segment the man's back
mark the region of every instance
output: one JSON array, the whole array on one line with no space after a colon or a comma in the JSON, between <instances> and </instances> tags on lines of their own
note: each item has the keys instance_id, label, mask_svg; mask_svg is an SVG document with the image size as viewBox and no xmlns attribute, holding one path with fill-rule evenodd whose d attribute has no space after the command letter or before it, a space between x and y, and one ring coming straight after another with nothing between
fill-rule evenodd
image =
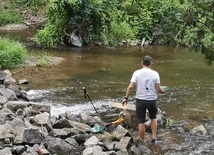
<instances>
[{"instance_id":1,"label":"man's back","mask_svg":"<svg viewBox=\"0 0 214 155\"><path fill-rule=\"evenodd\" d=\"M143 68L134 72L132 77L131 82L134 82L136 85L136 97L137 99L146 100L156 100L157 98L156 87L156 83L160 83L160 81L159 74L155 71L149 68Z\"/></svg>"}]
</instances>

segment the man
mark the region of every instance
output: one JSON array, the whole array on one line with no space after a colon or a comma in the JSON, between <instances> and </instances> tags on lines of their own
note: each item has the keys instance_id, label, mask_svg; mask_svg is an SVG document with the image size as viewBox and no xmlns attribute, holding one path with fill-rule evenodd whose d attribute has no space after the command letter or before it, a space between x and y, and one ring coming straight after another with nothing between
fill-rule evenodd
<instances>
[{"instance_id":1,"label":"man","mask_svg":"<svg viewBox=\"0 0 214 155\"><path fill-rule=\"evenodd\" d=\"M151 119L152 139L152 143L156 143L157 122L156 117L158 109L157 106L157 90L159 93L163 93L166 91L161 88L160 81L159 73L151 69L152 57L151 57L147 55L143 59L141 63L142 67L141 69L135 71L132 76L131 80L126 92L125 100L122 101L123 106L124 105L128 103L128 99L131 92L135 85L136 85L136 114L138 121L139 125L138 126L139 134L140 138L143 143L145 142L145 127L146 109L148 109L150 118Z\"/></svg>"}]
</instances>

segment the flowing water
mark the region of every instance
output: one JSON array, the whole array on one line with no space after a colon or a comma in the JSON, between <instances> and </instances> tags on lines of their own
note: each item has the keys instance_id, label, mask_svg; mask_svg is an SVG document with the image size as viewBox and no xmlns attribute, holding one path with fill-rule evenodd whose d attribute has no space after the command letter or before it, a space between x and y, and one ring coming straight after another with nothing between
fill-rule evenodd
<instances>
[{"instance_id":1,"label":"flowing water","mask_svg":"<svg viewBox=\"0 0 214 155\"><path fill-rule=\"evenodd\" d=\"M57 115L69 110L75 114L86 113L96 113L89 99L84 99L83 87L85 87L92 102L99 113L103 112L112 113L105 107L113 102L121 102L125 93L133 72L141 67L140 63L142 56L149 55L153 57L152 69L159 72L161 79L161 84L170 87L170 90L165 94L158 95L158 102L160 109L166 111L167 116L176 120L189 120L200 121L201 118L214 117L214 82L214 66L207 66L203 60L203 56L199 53L190 52L183 48L174 48L163 46L131 47L108 48L87 46L80 48L70 47L59 49L50 49L46 50L38 48L29 47L29 51L39 53L46 52L51 55L66 58L60 65L44 68L24 68L11 70L14 76L17 80L22 79L26 79L30 82L29 87L28 95L31 101L45 103L52 106L52 114ZM134 103L134 92L133 90L129 103Z\"/></svg>"}]
</instances>

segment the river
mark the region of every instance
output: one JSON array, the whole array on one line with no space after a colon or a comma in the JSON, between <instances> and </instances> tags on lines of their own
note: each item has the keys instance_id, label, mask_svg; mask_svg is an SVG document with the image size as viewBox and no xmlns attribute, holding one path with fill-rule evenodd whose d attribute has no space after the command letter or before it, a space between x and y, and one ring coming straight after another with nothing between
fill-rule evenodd
<instances>
[{"instance_id":1,"label":"river","mask_svg":"<svg viewBox=\"0 0 214 155\"><path fill-rule=\"evenodd\" d=\"M44 68L38 67L28 68L12 69L11 71L17 80L26 78L29 82L28 96L31 101L36 102L40 102L51 105L53 115L58 115L66 111L70 111L75 114L86 113L96 113L89 99L84 99L83 87L85 87L92 102L99 113L112 113L106 109L106 105L109 105L113 102L121 102L124 96L132 74L137 69L141 68L140 62L143 56L148 55L153 57L152 69L159 72L161 79L161 84L171 88L167 93L158 95L158 104L161 110L165 111L168 117L175 120L186 120L201 121L201 118L214 117L214 109L213 105L214 99L214 85L213 81L214 73L214 66L207 66L203 60L203 55L200 53L190 52L183 48L174 48L166 46L157 46L153 45L144 47L127 47L109 48L94 46L86 46L81 48L71 47L67 47L59 49L43 49L28 45L28 42L24 41L30 53L41 53L46 52L50 55L66 58L60 65ZM134 90L129 100L129 104L134 104Z\"/></svg>"}]
</instances>

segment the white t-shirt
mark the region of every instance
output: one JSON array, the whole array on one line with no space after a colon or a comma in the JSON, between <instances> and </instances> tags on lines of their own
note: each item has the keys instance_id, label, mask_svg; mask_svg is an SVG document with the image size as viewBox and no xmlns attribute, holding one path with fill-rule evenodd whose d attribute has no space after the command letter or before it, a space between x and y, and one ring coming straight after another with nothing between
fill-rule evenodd
<instances>
[{"instance_id":1,"label":"white t-shirt","mask_svg":"<svg viewBox=\"0 0 214 155\"><path fill-rule=\"evenodd\" d=\"M155 100L157 99L156 84L159 83L160 83L160 78L159 73L149 68L141 68L143 69L136 70L133 74L131 80L132 83L133 81L136 85L136 97L137 99L146 100Z\"/></svg>"}]
</instances>

